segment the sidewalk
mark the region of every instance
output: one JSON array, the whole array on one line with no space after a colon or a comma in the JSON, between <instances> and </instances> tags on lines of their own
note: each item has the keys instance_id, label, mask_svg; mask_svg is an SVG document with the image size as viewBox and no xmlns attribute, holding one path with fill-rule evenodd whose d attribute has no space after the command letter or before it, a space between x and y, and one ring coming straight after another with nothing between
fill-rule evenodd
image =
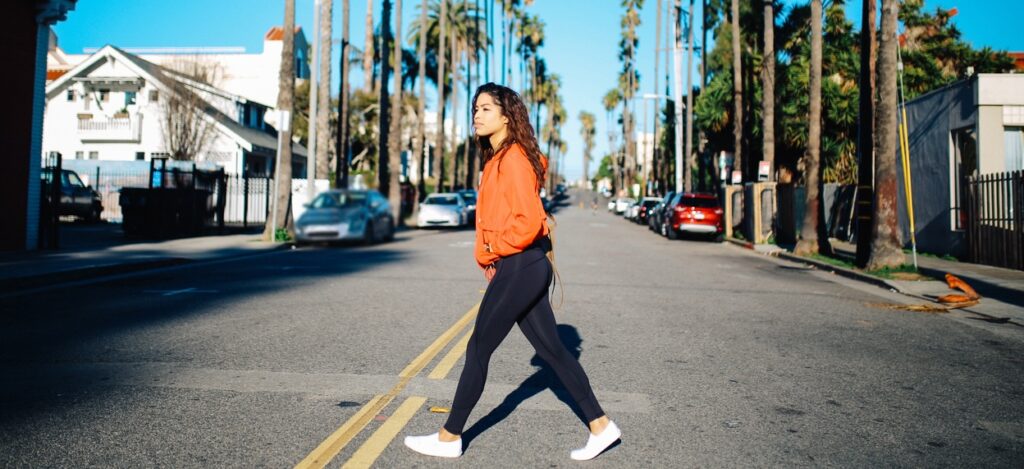
<instances>
[{"instance_id":1,"label":"sidewalk","mask_svg":"<svg viewBox=\"0 0 1024 469\"><path fill-rule=\"evenodd\" d=\"M138 240L127 240L120 233L120 225L62 226L61 250L55 250L0 253L0 294L59 283L93 278L207 260L242 256L286 248L286 244L263 242L259 234L248 233L184 238L158 241Z\"/></svg>"},{"instance_id":2,"label":"sidewalk","mask_svg":"<svg viewBox=\"0 0 1024 469\"><path fill-rule=\"evenodd\" d=\"M761 253L811 265L823 270L869 283L926 301L934 301L939 296L956 292L948 288L944 280L945 274L950 273L962 279L978 292L982 298L978 305L963 309L995 320L1011 322L1024 327L1024 271L1008 269L919 255L918 260L919 272L936 280L924 281L912 281L885 279L856 270L836 266L813 259L796 256L786 250L773 245L757 245L729 240L733 243ZM832 239L830 242L838 257L854 259L856 251L856 245ZM913 262L908 253L907 262Z\"/></svg>"}]
</instances>

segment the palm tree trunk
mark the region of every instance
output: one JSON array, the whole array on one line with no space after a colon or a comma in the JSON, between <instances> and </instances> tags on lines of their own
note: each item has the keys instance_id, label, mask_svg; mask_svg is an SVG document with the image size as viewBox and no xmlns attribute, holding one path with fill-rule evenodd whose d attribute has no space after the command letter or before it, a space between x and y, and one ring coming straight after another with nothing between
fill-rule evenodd
<instances>
[{"instance_id":1,"label":"palm tree trunk","mask_svg":"<svg viewBox=\"0 0 1024 469\"><path fill-rule=\"evenodd\" d=\"M774 99L775 62L774 39L774 11L773 6L774 0L763 0L764 29L763 34L763 52L764 58L762 66L762 112L763 160L769 163L768 181L775 181L774 172Z\"/></svg>"},{"instance_id":2,"label":"palm tree trunk","mask_svg":"<svg viewBox=\"0 0 1024 469\"><path fill-rule=\"evenodd\" d=\"M440 0L441 5L440 12L438 60L437 81L438 91L436 143L434 154L433 171L436 182L434 189L434 193L443 192L444 172L443 160L445 143L444 136L445 81L446 73L445 59L447 30L447 8L448 0Z\"/></svg>"},{"instance_id":3,"label":"palm tree trunk","mask_svg":"<svg viewBox=\"0 0 1024 469\"><path fill-rule=\"evenodd\" d=\"M899 7L897 0L882 0L882 17L878 55L878 89L874 152L876 162L874 204L876 209L872 232L873 238L871 254L867 267L870 270L901 265L906 258L902 250L902 234L898 223L897 202L896 151L896 123L897 105L896 62L897 48L896 26Z\"/></svg>"},{"instance_id":4,"label":"palm tree trunk","mask_svg":"<svg viewBox=\"0 0 1024 469\"><path fill-rule=\"evenodd\" d=\"M420 196L425 194L424 167L424 149L426 145L425 138L425 105L426 69L427 13L428 5L427 0L422 0L421 4L418 54L418 77L419 93L416 138L413 151L418 173L417 196L413 198L412 214L418 213L418 207Z\"/></svg>"},{"instance_id":5,"label":"palm tree trunk","mask_svg":"<svg viewBox=\"0 0 1024 469\"><path fill-rule=\"evenodd\" d=\"M402 65L402 0L395 0L394 7L395 14L394 51L393 93L392 97L389 148L389 184L387 196L391 205L393 219L397 225L403 225L400 177L402 168L401 161L401 156L403 148L402 139L402 116L403 112L402 97L403 92L402 83L403 70ZM382 82L382 89L386 87ZM382 75L382 81L386 78ZM387 60L382 58L382 62Z\"/></svg>"},{"instance_id":6,"label":"palm tree trunk","mask_svg":"<svg viewBox=\"0 0 1024 469\"><path fill-rule=\"evenodd\" d=\"M871 252L873 213L873 186L872 182L874 174L873 133L874 120L873 103L875 95L875 68L877 51L875 27L862 27L860 41L859 114L857 151L858 155L858 184L856 192L857 223L856 228L857 238L856 265L863 268L867 265ZM862 25L875 25L876 0L862 0Z\"/></svg>"},{"instance_id":7,"label":"palm tree trunk","mask_svg":"<svg viewBox=\"0 0 1024 469\"><path fill-rule=\"evenodd\" d=\"M822 28L821 19L822 11L821 0L811 0L810 7L811 36L810 41L811 47L809 81L809 102L808 143L804 175L806 194L806 202L801 237L794 250L797 255L805 255L819 252L819 243L824 244L827 240L819 238L820 208L820 154L821 132L821 72L822 50Z\"/></svg>"},{"instance_id":8,"label":"palm tree trunk","mask_svg":"<svg viewBox=\"0 0 1024 469\"><path fill-rule=\"evenodd\" d=\"M466 137L464 149L464 162L465 170L464 183L463 187L470 189L475 189L475 182L476 178L474 177L475 167L474 161L471 157L472 151L472 137L473 133L472 122L472 92L471 88L472 84L472 75L470 65L470 59L468 50L467 49L465 61L466 108Z\"/></svg>"},{"instance_id":9,"label":"palm tree trunk","mask_svg":"<svg viewBox=\"0 0 1024 469\"><path fill-rule=\"evenodd\" d=\"M733 71L732 69L734 112L733 116L734 132L734 159L733 170L739 170L744 175L744 167L742 157L743 119L742 55L741 44L741 32L739 26L739 0L731 0L731 22Z\"/></svg>"},{"instance_id":10,"label":"palm tree trunk","mask_svg":"<svg viewBox=\"0 0 1024 469\"><path fill-rule=\"evenodd\" d=\"M451 59L452 81L451 95L453 124L451 139L452 155L452 163L448 180L452 191L456 190L459 180L458 174L460 166L458 147L459 100L459 67L458 60L459 48L456 42L455 27L449 29L449 40L451 44Z\"/></svg>"},{"instance_id":11,"label":"palm tree trunk","mask_svg":"<svg viewBox=\"0 0 1024 469\"><path fill-rule=\"evenodd\" d=\"M318 178L326 178L329 172L330 161L328 148L330 136L330 114L329 110L330 96L332 33L332 20L333 0L321 0L319 19L320 23L319 38L320 42L318 51L319 55L318 100L324 112L318 112L316 124L317 133L316 154L316 173Z\"/></svg>"},{"instance_id":12,"label":"palm tree trunk","mask_svg":"<svg viewBox=\"0 0 1024 469\"><path fill-rule=\"evenodd\" d=\"M368 93L374 91L374 39L373 12L374 0L367 0L365 23L365 36L363 58L362 62L364 79L363 88Z\"/></svg>"},{"instance_id":13,"label":"palm tree trunk","mask_svg":"<svg viewBox=\"0 0 1024 469\"><path fill-rule=\"evenodd\" d=\"M274 241L279 228L291 230L292 224L290 218L291 212L290 208L292 179L292 159L290 122L282 122L278 120L278 153L275 168L276 199L274 203L274 207L263 234L264 240ZM295 59L294 47L295 25L295 0L285 0L285 7L282 44L282 53L279 71L279 89L277 109L289 116L283 120L290 120L290 115L293 110L294 101Z\"/></svg>"},{"instance_id":14,"label":"palm tree trunk","mask_svg":"<svg viewBox=\"0 0 1024 469\"><path fill-rule=\"evenodd\" d=\"M338 127L336 137L336 158L335 187L348 189L349 162L348 155L348 135L349 77L349 65L348 60L350 52L349 46L350 0L342 0L342 37L341 41L339 94Z\"/></svg>"},{"instance_id":15,"label":"palm tree trunk","mask_svg":"<svg viewBox=\"0 0 1024 469\"><path fill-rule=\"evenodd\" d=\"M683 162L684 164L683 168L686 191L693 191L692 171L693 165L692 145L693 139L693 97L692 93L693 89L692 84L693 44L694 40L693 31L693 14L694 0L690 0L688 11L688 25L687 29L688 33L687 58L686 85L686 136Z\"/></svg>"},{"instance_id":16,"label":"palm tree trunk","mask_svg":"<svg viewBox=\"0 0 1024 469\"><path fill-rule=\"evenodd\" d=\"M389 59L391 0L383 0L382 6L380 44L379 48L380 66L378 133L377 170L378 190L385 197L389 197L390 181L389 173L390 169L390 108L389 89L387 80L391 72Z\"/></svg>"}]
</instances>

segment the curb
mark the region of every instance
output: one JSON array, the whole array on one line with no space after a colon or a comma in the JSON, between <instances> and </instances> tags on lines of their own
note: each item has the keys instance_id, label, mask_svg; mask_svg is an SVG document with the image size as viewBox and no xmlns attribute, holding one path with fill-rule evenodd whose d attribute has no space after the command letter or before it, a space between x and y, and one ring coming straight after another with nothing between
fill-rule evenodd
<instances>
[{"instance_id":1,"label":"curb","mask_svg":"<svg viewBox=\"0 0 1024 469\"><path fill-rule=\"evenodd\" d=\"M753 250L755 249L754 244L751 242L728 237L723 239L728 242L732 244L746 249Z\"/></svg>"},{"instance_id":2,"label":"curb","mask_svg":"<svg viewBox=\"0 0 1024 469\"><path fill-rule=\"evenodd\" d=\"M811 265L821 270L828 271L835 274L874 285L886 289L903 294L909 294L903 291L896 285L884 279L850 269L792 254L784 251L775 253L775 256L794 262L802 263Z\"/></svg>"}]
</instances>

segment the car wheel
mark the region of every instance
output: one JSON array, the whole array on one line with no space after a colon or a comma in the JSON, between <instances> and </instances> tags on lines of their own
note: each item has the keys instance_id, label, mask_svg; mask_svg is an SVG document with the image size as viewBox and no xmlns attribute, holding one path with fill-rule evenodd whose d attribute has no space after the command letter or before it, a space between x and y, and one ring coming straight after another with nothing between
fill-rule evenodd
<instances>
[{"instance_id":1,"label":"car wheel","mask_svg":"<svg viewBox=\"0 0 1024 469\"><path fill-rule=\"evenodd\" d=\"M679 235L677 231L668 225L666 228L667 232L667 235L668 239L673 240L677 240L679 239Z\"/></svg>"},{"instance_id":2,"label":"car wheel","mask_svg":"<svg viewBox=\"0 0 1024 469\"><path fill-rule=\"evenodd\" d=\"M660 233L663 237L667 237L667 233L666 226L664 223L661 223L660 226Z\"/></svg>"},{"instance_id":3,"label":"car wheel","mask_svg":"<svg viewBox=\"0 0 1024 469\"><path fill-rule=\"evenodd\" d=\"M389 242L394 240L395 236L396 229L394 221L389 218L388 225L388 229L384 239Z\"/></svg>"},{"instance_id":4,"label":"car wheel","mask_svg":"<svg viewBox=\"0 0 1024 469\"><path fill-rule=\"evenodd\" d=\"M92 223L97 223L101 221L102 207L94 206L91 210L87 220Z\"/></svg>"},{"instance_id":5,"label":"car wheel","mask_svg":"<svg viewBox=\"0 0 1024 469\"><path fill-rule=\"evenodd\" d=\"M364 229L363 240L363 245L371 245L375 243L375 232L374 227L372 222L367 222Z\"/></svg>"}]
</instances>

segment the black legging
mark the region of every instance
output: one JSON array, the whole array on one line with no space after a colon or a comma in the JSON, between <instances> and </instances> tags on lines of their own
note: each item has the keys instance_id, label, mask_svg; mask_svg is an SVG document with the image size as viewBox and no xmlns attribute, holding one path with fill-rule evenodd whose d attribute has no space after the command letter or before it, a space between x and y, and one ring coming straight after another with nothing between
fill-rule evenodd
<instances>
[{"instance_id":1,"label":"black legging","mask_svg":"<svg viewBox=\"0 0 1024 469\"><path fill-rule=\"evenodd\" d=\"M557 335L556 325L548 296L548 289L552 276L552 268L542 248L534 246L520 253L502 259L497 262L495 275L490 282L482 300L472 335L468 343L465 363L456 391L452 408L444 428L452 434L461 435L469 415L481 396L485 384L490 356L509 333L514 323L518 323L522 331L541 358L553 368L556 374L580 408L588 422L605 415L594 395L587 376L577 360L565 347Z\"/></svg>"}]
</instances>

